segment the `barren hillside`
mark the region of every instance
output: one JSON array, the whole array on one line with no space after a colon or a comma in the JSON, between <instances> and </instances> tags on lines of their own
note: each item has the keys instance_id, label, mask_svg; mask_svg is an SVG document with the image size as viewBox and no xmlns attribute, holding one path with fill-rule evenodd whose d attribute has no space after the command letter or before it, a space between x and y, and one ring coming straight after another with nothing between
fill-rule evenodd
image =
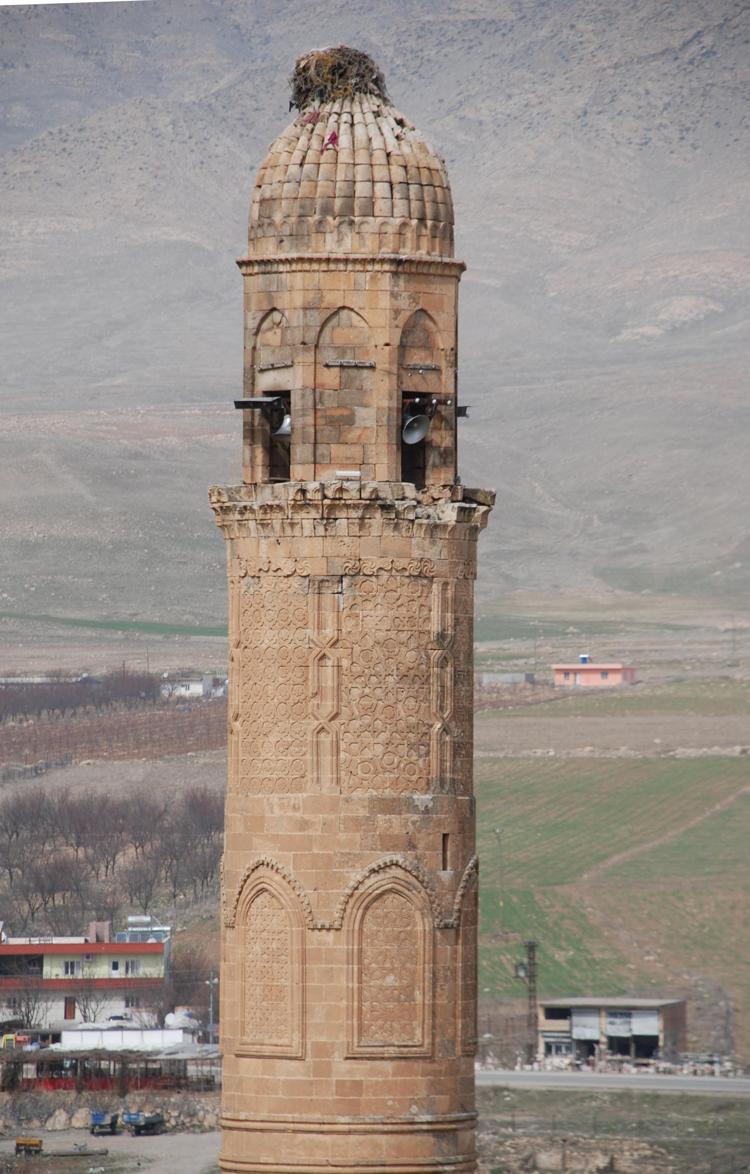
<instances>
[{"instance_id":1,"label":"barren hillside","mask_svg":"<svg viewBox=\"0 0 750 1174\"><path fill-rule=\"evenodd\" d=\"M231 407L241 372L241 286L232 259L243 251L250 187L264 149L287 121L287 78L296 54L318 44L353 43L372 53L384 68L391 96L445 154L454 188L460 254L469 266L462 288L461 394L474 408L461 433L464 480L496 485L500 503L483 552L485 594L521 587L603 595L612 588L740 597L750 568L746 502L750 485L746 458L748 305L748 8L741 0L634 1L626 7L611 0L399 0L274 4L267 0L153 0L149 4L4 8L0 13L3 113L0 131L3 433L0 442L5 568L0 611L220 622L224 610L223 553L206 505L206 486L238 475L239 426Z\"/></svg>"}]
</instances>

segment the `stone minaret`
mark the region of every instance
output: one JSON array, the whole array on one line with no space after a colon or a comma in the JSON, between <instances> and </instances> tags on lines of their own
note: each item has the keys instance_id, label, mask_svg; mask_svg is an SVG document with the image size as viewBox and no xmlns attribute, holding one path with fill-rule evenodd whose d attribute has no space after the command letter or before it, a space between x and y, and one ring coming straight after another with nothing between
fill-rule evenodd
<instances>
[{"instance_id":1,"label":"stone minaret","mask_svg":"<svg viewBox=\"0 0 750 1174\"><path fill-rule=\"evenodd\" d=\"M224 1058L221 1170L251 1172L475 1171L475 1107L477 871L472 783L472 628L477 536L487 521L492 493L463 488L456 477L456 370L457 290L463 264L453 258L452 205L444 164L409 121L389 103L382 77L370 58L342 47L301 58L292 83L299 115L273 144L259 172L252 201L248 255L240 261L245 294L244 484L211 490L212 507L227 540L230 627L229 764L222 908L222 1042Z\"/></svg>"}]
</instances>

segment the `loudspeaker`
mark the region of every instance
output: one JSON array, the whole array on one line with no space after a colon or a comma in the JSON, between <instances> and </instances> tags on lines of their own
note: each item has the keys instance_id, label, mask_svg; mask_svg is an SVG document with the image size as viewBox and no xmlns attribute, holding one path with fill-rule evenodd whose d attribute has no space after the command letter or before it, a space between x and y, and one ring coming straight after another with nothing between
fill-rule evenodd
<instances>
[{"instance_id":1,"label":"loudspeaker","mask_svg":"<svg viewBox=\"0 0 750 1174\"><path fill-rule=\"evenodd\" d=\"M420 442L425 438L429 430L431 422L430 416L416 409L411 410L407 408L403 417L402 439L405 444L412 445Z\"/></svg>"},{"instance_id":2,"label":"loudspeaker","mask_svg":"<svg viewBox=\"0 0 750 1174\"><path fill-rule=\"evenodd\" d=\"M289 413L285 413L278 427L271 432L274 437L281 438L290 437L292 429L291 414Z\"/></svg>"}]
</instances>

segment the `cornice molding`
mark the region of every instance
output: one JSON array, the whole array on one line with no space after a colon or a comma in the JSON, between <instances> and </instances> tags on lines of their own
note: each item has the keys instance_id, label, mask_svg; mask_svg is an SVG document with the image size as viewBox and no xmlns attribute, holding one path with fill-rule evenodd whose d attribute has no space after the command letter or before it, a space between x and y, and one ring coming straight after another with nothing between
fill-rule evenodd
<instances>
[{"instance_id":1,"label":"cornice molding","mask_svg":"<svg viewBox=\"0 0 750 1174\"><path fill-rule=\"evenodd\" d=\"M239 257L236 263L244 275L262 274L283 271L336 271L349 270L381 272L399 272L438 275L459 278L466 268L465 262L431 257L404 256L399 254L327 253L308 253L255 257Z\"/></svg>"}]
</instances>

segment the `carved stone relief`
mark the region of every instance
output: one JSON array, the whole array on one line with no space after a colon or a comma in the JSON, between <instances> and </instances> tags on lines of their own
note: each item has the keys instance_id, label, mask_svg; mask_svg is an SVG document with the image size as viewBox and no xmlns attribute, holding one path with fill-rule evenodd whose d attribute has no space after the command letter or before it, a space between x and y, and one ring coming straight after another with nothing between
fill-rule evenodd
<instances>
[{"instance_id":1,"label":"carved stone relief","mask_svg":"<svg viewBox=\"0 0 750 1174\"><path fill-rule=\"evenodd\" d=\"M240 920L242 977L240 1054L300 1056L302 1052L303 947L301 922L279 892L261 881L246 903Z\"/></svg>"},{"instance_id":2,"label":"carved stone relief","mask_svg":"<svg viewBox=\"0 0 750 1174\"><path fill-rule=\"evenodd\" d=\"M309 743L310 654L308 628L308 583L294 576L277 578L262 575L255 578L245 577L241 597L241 663L240 712L241 768L238 789L246 793L277 793L303 791L307 783Z\"/></svg>"},{"instance_id":3,"label":"carved stone relief","mask_svg":"<svg viewBox=\"0 0 750 1174\"><path fill-rule=\"evenodd\" d=\"M418 1014L423 995L419 959L414 949L419 939L419 920L417 912L406 897L394 892L387 892L372 902L362 920L360 974L361 989L360 1046L388 1046L413 1045L421 1042L421 1027Z\"/></svg>"},{"instance_id":4,"label":"carved stone relief","mask_svg":"<svg viewBox=\"0 0 750 1174\"><path fill-rule=\"evenodd\" d=\"M241 705L240 701L241 679L241 646L240 581L236 576L229 579L229 623L228 690L228 789L230 793L236 791L239 785L240 767L240 721Z\"/></svg>"},{"instance_id":5,"label":"carved stone relief","mask_svg":"<svg viewBox=\"0 0 750 1174\"><path fill-rule=\"evenodd\" d=\"M405 793L424 790L428 785L430 752L430 714L428 645L430 625L430 579L382 573L376 576L359 576L349 581L342 616L342 638L349 660L346 688L341 691L341 791L352 794L370 791Z\"/></svg>"},{"instance_id":6,"label":"carved stone relief","mask_svg":"<svg viewBox=\"0 0 750 1174\"><path fill-rule=\"evenodd\" d=\"M392 870L380 877L354 901L348 921L350 964L350 1055L430 1055L432 1048L431 1029L432 923L426 898L410 876Z\"/></svg>"},{"instance_id":7,"label":"carved stone relief","mask_svg":"<svg viewBox=\"0 0 750 1174\"><path fill-rule=\"evenodd\" d=\"M431 635L433 649L431 656L431 700L433 721L431 735L431 773L434 784L442 790L452 789L453 778L454 665L453 650L455 628L454 583L447 580L434 580L432 586Z\"/></svg>"},{"instance_id":8,"label":"carved stone relief","mask_svg":"<svg viewBox=\"0 0 750 1174\"><path fill-rule=\"evenodd\" d=\"M310 672L310 716L313 720L310 750L310 787L317 791L334 791L338 789L339 759L337 719L340 707L340 668L337 645L339 636L342 601L342 582L340 578L311 579L309 599L312 657Z\"/></svg>"}]
</instances>

